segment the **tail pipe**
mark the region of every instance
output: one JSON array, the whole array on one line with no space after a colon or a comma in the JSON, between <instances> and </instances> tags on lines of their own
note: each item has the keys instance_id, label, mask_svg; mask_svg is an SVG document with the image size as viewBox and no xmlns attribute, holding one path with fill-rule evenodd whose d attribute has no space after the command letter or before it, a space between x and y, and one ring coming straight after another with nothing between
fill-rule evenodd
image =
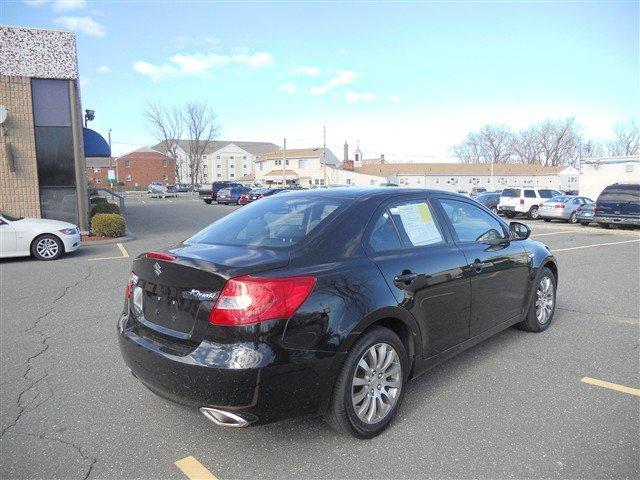
<instances>
[{"instance_id":1,"label":"tail pipe","mask_svg":"<svg viewBox=\"0 0 640 480\"><path fill-rule=\"evenodd\" d=\"M206 407L200 407L200 412L209 420L219 426L228 427L238 427L236 428L246 427L258 419L247 414L239 415L240 414L224 411L216 408Z\"/></svg>"}]
</instances>

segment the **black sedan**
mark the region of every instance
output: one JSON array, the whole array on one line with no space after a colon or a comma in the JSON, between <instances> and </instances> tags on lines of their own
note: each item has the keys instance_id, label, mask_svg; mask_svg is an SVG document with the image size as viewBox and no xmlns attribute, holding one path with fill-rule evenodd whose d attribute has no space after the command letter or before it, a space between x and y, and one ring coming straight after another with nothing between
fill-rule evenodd
<instances>
[{"instance_id":1,"label":"black sedan","mask_svg":"<svg viewBox=\"0 0 640 480\"><path fill-rule=\"evenodd\" d=\"M410 380L452 356L513 325L534 333L548 329L554 315L558 269L555 259L543 244L529 239L530 229L517 221L508 224L469 197L431 190L344 188L291 192L262 199L234 212L174 247L137 256L126 286L124 311L117 324L120 348L128 368L150 390L173 401L195 407L217 425L237 427L270 422L300 415L322 415L331 426L360 438L374 437L389 425L399 409Z\"/></svg>"},{"instance_id":2,"label":"black sedan","mask_svg":"<svg viewBox=\"0 0 640 480\"><path fill-rule=\"evenodd\" d=\"M485 192L478 195L475 199L479 203L480 203L492 211L492 212L497 213L497 206L500 201L500 192Z\"/></svg>"}]
</instances>

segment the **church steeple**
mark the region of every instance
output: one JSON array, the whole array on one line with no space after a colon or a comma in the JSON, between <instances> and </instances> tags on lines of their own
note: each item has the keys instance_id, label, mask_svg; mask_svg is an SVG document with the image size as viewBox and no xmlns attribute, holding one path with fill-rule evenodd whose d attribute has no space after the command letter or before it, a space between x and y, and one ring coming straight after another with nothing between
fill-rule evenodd
<instances>
[{"instance_id":1,"label":"church steeple","mask_svg":"<svg viewBox=\"0 0 640 480\"><path fill-rule=\"evenodd\" d=\"M363 159L362 157L362 153L360 149L360 144L358 140L357 145L357 147L354 154L355 155L354 160L354 166L362 166Z\"/></svg>"}]
</instances>

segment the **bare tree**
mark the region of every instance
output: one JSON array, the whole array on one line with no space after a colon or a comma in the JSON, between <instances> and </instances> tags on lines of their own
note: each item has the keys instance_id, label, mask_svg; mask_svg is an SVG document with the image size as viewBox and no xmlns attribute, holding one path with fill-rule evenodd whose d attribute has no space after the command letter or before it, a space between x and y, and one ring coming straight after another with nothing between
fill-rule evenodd
<instances>
[{"instance_id":1,"label":"bare tree","mask_svg":"<svg viewBox=\"0 0 640 480\"><path fill-rule=\"evenodd\" d=\"M512 132L505 126L501 125L494 126L490 125L486 125L480 129L478 133L470 133L462 143L453 147L454 154L463 163L509 163L511 159L511 147L513 136Z\"/></svg>"},{"instance_id":2,"label":"bare tree","mask_svg":"<svg viewBox=\"0 0 640 480\"><path fill-rule=\"evenodd\" d=\"M547 120L533 127L532 128L540 149L540 165L547 166L574 165L578 163L579 157L577 153L582 142L581 132L579 127L573 118L568 118L561 121Z\"/></svg>"},{"instance_id":3,"label":"bare tree","mask_svg":"<svg viewBox=\"0 0 640 480\"><path fill-rule=\"evenodd\" d=\"M632 121L627 123L621 123L614 126L615 139L614 139L607 143L609 156L625 156L638 155L640 152L640 130L636 122Z\"/></svg>"},{"instance_id":4,"label":"bare tree","mask_svg":"<svg viewBox=\"0 0 640 480\"><path fill-rule=\"evenodd\" d=\"M206 101L192 101L185 104L184 119L189 140L188 145L188 162L190 181L192 186L201 179L203 165L202 158L206 151L209 144L216 136L218 132L218 126L216 123L216 116Z\"/></svg>"},{"instance_id":5,"label":"bare tree","mask_svg":"<svg viewBox=\"0 0 640 480\"><path fill-rule=\"evenodd\" d=\"M184 120L182 115L178 109L174 106L169 108L164 106L158 102L147 101L143 109L143 114L147 128L154 138L160 141L163 145L165 153L173 159L176 182L181 182L181 174L182 160L177 153L178 147L178 141L182 136L184 129Z\"/></svg>"},{"instance_id":6,"label":"bare tree","mask_svg":"<svg viewBox=\"0 0 640 480\"><path fill-rule=\"evenodd\" d=\"M514 163L529 164L540 164L542 150L535 131L531 128L524 129L517 134L513 136L511 148L512 152L512 159Z\"/></svg>"}]
</instances>

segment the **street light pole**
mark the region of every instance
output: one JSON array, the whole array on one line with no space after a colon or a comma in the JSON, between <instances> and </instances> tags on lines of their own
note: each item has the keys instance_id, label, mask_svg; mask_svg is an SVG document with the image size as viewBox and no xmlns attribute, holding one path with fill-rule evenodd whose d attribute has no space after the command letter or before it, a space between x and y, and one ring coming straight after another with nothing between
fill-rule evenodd
<instances>
[{"instance_id":1,"label":"street light pole","mask_svg":"<svg viewBox=\"0 0 640 480\"><path fill-rule=\"evenodd\" d=\"M284 138L283 141L283 159L282 163L283 163L282 167L283 181L283 188L286 188L286 138Z\"/></svg>"}]
</instances>

